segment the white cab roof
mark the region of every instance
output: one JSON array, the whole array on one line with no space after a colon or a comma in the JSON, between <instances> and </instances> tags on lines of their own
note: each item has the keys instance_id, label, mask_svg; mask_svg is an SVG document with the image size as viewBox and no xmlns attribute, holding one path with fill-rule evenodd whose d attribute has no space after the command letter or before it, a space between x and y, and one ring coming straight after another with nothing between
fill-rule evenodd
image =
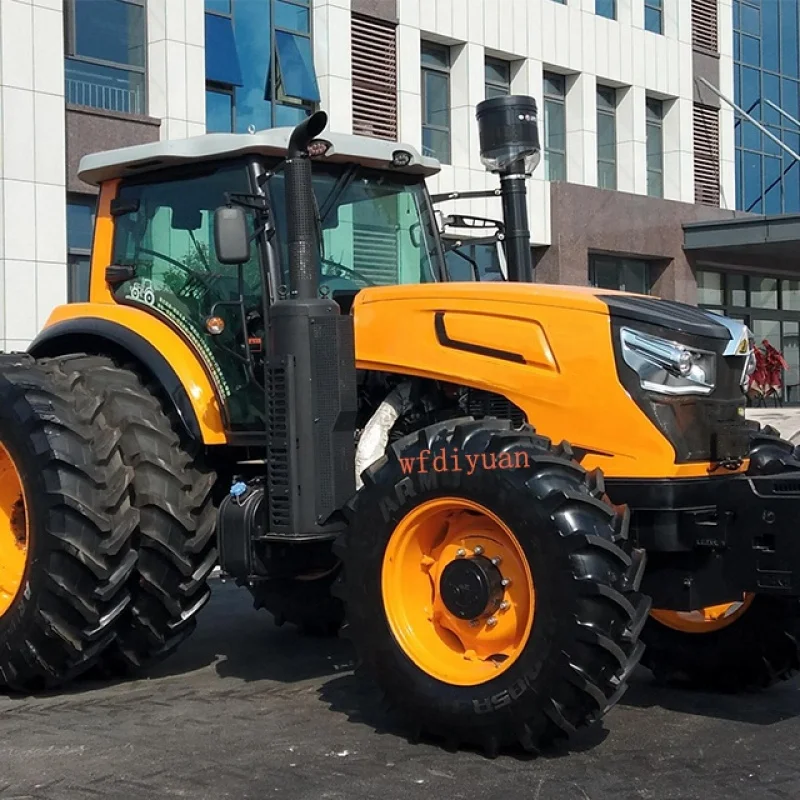
<instances>
[{"instance_id":1,"label":"white cab roof","mask_svg":"<svg viewBox=\"0 0 800 800\"><path fill-rule=\"evenodd\" d=\"M186 162L208 161L248 154L283 157L293 129L285 127L265 130L250 134L210 134L182 139L166 140L87 155L81 159L78 175L86 183L95 185L108 180L179 165ZM367 137L323 132L319 138L331 143L332 147L326 157L317 160L335 162L356 162L365 166L394 169L402 173L429 176L440 172L440 165L437 160L421 156L415 148L391 141ZM400 168L391 168L392 154L399 149L412 155L410 165Z\"/></svg>"}]
</instances>

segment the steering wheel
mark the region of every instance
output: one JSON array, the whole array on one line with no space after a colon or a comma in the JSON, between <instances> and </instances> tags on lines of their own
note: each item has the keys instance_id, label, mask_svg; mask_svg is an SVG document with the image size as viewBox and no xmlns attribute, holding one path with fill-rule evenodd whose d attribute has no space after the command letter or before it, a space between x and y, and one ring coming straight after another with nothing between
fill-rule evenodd
<instances>
[{"instance_id":1,"label":"steering wheel","mask_svg":"<svg viewBox=\"0 0 800 800\"><path fill-rule=\"evenodd\" d=\"M346 274L353 277L357 280L362 281L369 286L376 286L376 284L365 276L353 269L337 263L331 260L325 258L321 258L321 263L342 271ZM323 275L320 277L341 277L337 275L333 275L327 276Z\"/></svg>"}]
</instances>

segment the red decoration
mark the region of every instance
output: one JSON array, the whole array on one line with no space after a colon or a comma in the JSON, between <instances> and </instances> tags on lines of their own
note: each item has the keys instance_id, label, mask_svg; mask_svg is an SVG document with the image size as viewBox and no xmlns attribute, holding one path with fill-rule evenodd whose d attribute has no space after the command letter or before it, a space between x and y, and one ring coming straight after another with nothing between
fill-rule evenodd
<instances>
[{"instance_id":1,"label":"red decoration","mask_svg":"<svg viewBox=\"0 0 800 800\"><path fill-rule=\"evenodd\" d=\"M763 351L759 346L755 350L756 369L750 377L748 393L760 399L764 399L776 395L780 397L783 385L783 371L790 367L781 353L765 339L762 342Z\"/></svg>"}]
</instances>

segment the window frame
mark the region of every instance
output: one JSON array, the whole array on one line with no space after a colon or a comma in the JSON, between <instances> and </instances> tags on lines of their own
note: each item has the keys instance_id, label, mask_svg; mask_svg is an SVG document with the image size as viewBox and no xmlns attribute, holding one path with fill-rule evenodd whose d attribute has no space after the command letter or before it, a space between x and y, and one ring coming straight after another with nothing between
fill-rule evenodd
<instances>
[{"instance_id":1,"label":"window frame","mask_svg":"<svg viewBox=\"0 0 800 800\"><path fill-rule=\"evenodd\" d=\"M646 157L647 191L649 197L664 198L664 101L654 97L646 97ZM658 153L659 159L659 168L655 170L651 169L649 147L651 130L658 130L660 145ZM655 193L651 184L651 175L658 175L660 182L660 191ZM650 117L651 104L658 104L658 119L653 121Z\"/></svg>"},{"instance_id":2,"label":"window frame","mask_svg":"<svg viewBox=\"0 0 800 800\"><path fill-rule=\"evenodd\" d=\"M205 89L206 95L210 93L229 96L231 99L231 124L229 132L233 133L236 129L236 101L235 91L236 87L226 84L207 80L205 84ZM206 111L206 130L208 130L208 116Z\"/></svg>"},{"instance_id":3,"label":"window frame","mask_svg":"<svg viewBox=\"0 0 800 800\"><path fill-rule=\"evenodd\" d=\"M544 70L542 80L543 102L543 130L545 170L545 179L554 182L561 181L566 183L567 177L566 121L566 101L567 89L566 84L567 76L550 71ZM563 150L552 149L549 145L549 132L546 124L548 104L560 105L564 120L564 145ZM550 175L549 156L552 152L563 157L563 177L554 179ZM563 92L560 96L548 92L546 84L554 78L562 82Z\"/></svg>"},{"instance_id":4,"label":"window frame","mask_svg":"<svg viewBox=\"0 0 800 800\"><path fill-rule=\"evenodd\" d=\"M130 116L147 116L149 108L149 97L147 77L149 72L148 24L146 0L117 0L115 1L143 8L143 66L120 63L76 54L77 38L77 25L76 0L64 0L64 61L75 61L90 65L99 66L122 71L134 72L143 76L141 102L141 108L136 112L127 112L108 109L98 106L79 106L83 108L96 108L109 113ZM69 79L65 76L65 82Z\"/></svg>"},{"instance_id":5,"label":"window frame","mask_svg":"<svg viewBox=\"0 0 800 800\"><path fill-rule=\"evenodd\" d=\"M421 129L423 136L423 154L424 152L424 133L426 129L442 133L446 133L448 145L447 160L443 160L436 155L432 156L443 164L451 166L452 160L452 84L451 80L452 60L452 54L450 46L422 39L420 54L421 106ZM426 123L427 97L425 75L429 72L437 73L446 77L447 85L447 109L448 125L445 127ZM422 57L426 49L433 51L437 50L446 55L447 68L435 65L423 63Z\"/></svg>"},{"instance_id":6,"label":"window frame","mask_svg":"<svg viewBox=\"0 0 800 800\"><path fill-rule=\"evenodd\" d=\"M488 91L490 88L500 90L503 94L507 96L511 94L511 85L512 77L511 72L512 62L502 59L490 56L485 56L484 61L484 98L490 97ZM508 75L508 81L502 82L488 78L487 69L490 65L501 68L507 71Z\"/></svg>"},{"instance_id":7,"label":"window frame","mask_svg":"<svg viewBox=\"0 0 800 800\"><path fill-rule=\"evenodd\" d=\"M596 102L603 92L609 92L613 94L613 112L601 108L598 102L596 105L596 113L597 131L596 135L598 176L597 183L598 188L616 191L618 186L618 132L617 125L618 95L618 88L609 86L597 83L596 86ZM614 139L614 154L613 161L600 157L600 115L611 118L613 123ZM613 165L614 173L614 185L611 187L600 186L600 164Z\"/></svg>"}]
</instances>

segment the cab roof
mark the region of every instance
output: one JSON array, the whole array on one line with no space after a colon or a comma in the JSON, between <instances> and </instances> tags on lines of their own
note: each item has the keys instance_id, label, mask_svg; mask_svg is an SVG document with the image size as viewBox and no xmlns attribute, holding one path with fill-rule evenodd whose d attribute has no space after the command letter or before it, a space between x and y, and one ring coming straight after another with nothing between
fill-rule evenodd
<instances>
[{"instance_id":1,"label":"cab roof","mask_svg":"<svg viewBox=\"0 0 800 800\"><path fill-rule=\"evenodd\" d=\"M81 159L78 174L81 180L92 185L98 185L104 181L131 176L192 162L202 162L235 157L243 155L284 156L293 128L284 127L243 134L216 133L181 139L166 140L87 155ZM328 154L315 160L342 163L354 162L370 167L390 169L407 174L430 176L441 171L438 160L422 156L414 147L386 140L354 135L323 132L319 138L331 143ZM410 163L402 168L392 167L393 154L397 149L411 153Z\"/></svg>"}]
</instances>

